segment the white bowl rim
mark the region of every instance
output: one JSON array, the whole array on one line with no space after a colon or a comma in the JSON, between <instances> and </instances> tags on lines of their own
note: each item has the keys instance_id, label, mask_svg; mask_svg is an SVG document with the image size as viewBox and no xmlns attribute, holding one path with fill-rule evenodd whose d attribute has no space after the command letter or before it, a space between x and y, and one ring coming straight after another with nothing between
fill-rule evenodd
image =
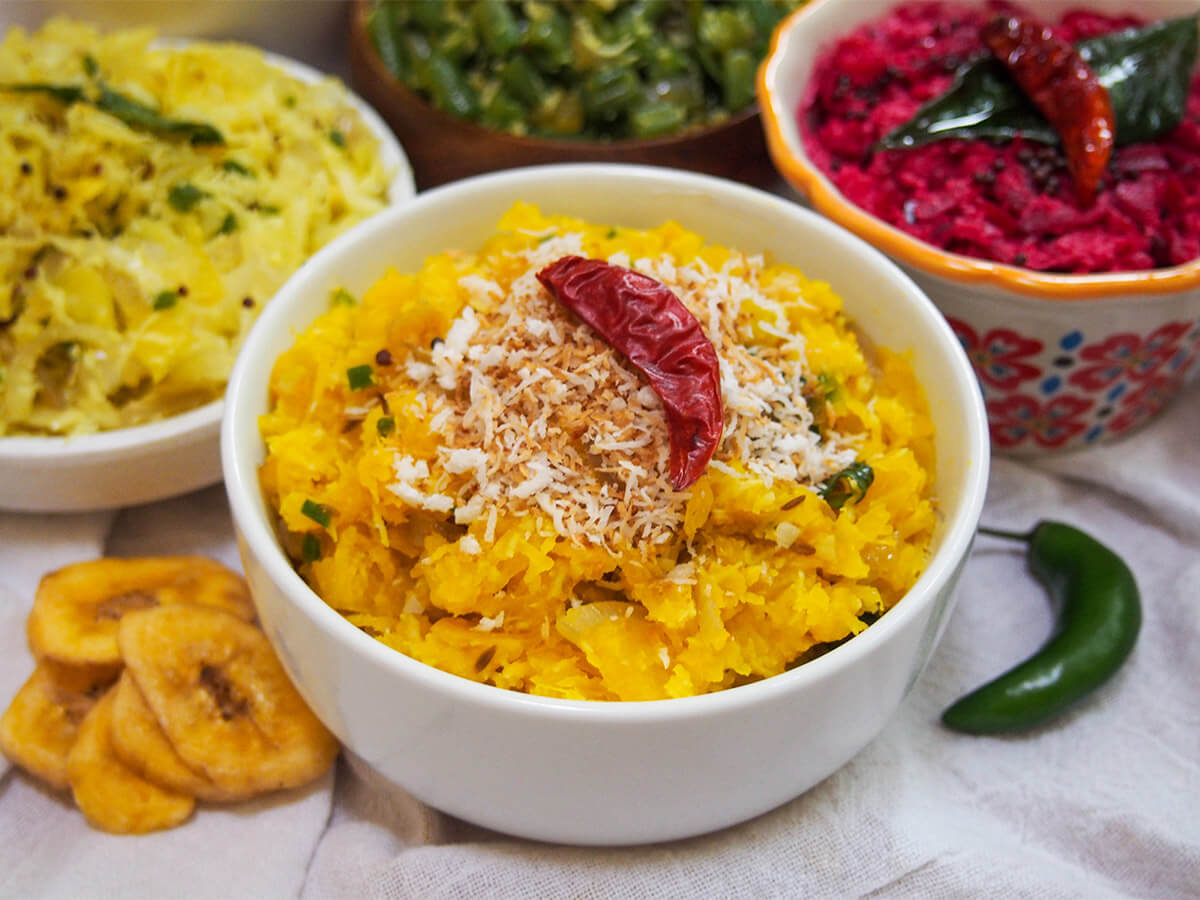
<instances>
[{"instance_id":1,"label":"white bowl rim","mask_svg":"<svg viewBox=\"0 0 1200 900\"><path fill-rule=\"evenodd\" d=\"M816 213L768 192L713 176L653 166L616 163L558 163L486 173L424 191L408 204L387 210L344 233L311 257L254 324L230 379L221 437L222 463L231 512L248 549L283 594L345 649L458 702L502 709L533 718L594 718L609 723L631 723L717 715L732 707L742 708L775 701L780 695L826 679L865 655L898 631L944 588L969 552L986 493L990 447L982 399L978 391L966 391L970 404L965 451L970 461L963 504L926 569L901 601L864 631L813 660L779 674L748 684L698 696L642 701L603 701L564 699L521 693L476 682L441 670L392 649L359 630L312 591L286 559L267 519L256 514L250 498L260 489L256 470L242 466L234 427L247 403L241 386L262 363L254 351L270 329L290 327L286 312L305 289L305 274L362 237L392 227L395 220L418 216L444 198L475 191L497 183L527 183L547 179L569 181L587 177L646 178L683 190L709 190L750 203L783 204L804 225L853 244L875 264L888 269L942 337L945 352L961 384L975 384L968 359L948 325L922 291L901 269L870 245Z\"/></svg>"},{"instance_id":2,"label":"white bowl rim","mask_svg":"<svg viewBox=\"0 0 1200 900\"><path fill-rule=\"evenodd\" d=\"M223 395L205 404L163 419L139 425L76 435L57 436L29 435L0 435L0 463L36 458L51 463L106 460L133 450L148 450L159 444L194 438L199 439L218 428L224 413L225 404ZM393 171L394 175L388 187L388 207L403 204L415 195L416 189L412 168L401 144L376 111L344 83L347 101L363 119L366 125L379 141L385 169ZM284 55L254 47L268 62L302 81L316 83L338 77ZM163 36L154 43L168 48L200 43L239 43L243 42ZM5 507L0 497L0 509Z\"/></svg>"}]
</instances>

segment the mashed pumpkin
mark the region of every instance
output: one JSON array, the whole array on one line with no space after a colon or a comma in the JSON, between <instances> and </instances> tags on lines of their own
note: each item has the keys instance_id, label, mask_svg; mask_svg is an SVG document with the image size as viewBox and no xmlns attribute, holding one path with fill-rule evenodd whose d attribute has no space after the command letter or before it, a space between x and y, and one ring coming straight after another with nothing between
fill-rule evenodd
<instances>
[{"instance_id":1,"label":"mashed pumpkin","mask_svg":"<svg viewBox=\"0 0 1200 900\"><path fill-rule=\"evenodd\" d=\"M860 631L899 600L922 572L934 523L932 427L922 392L903 356L859 344L828 284L810 281L794 268L714 245L670 222L646 231L591 224L516 205L483 247L430 257L417 273L388 272L359 300L342 292L273 367L269 412L259 421L268 451L259 475L287 551L312 588L350 622L392 648L445 671L498 687L548 696L599 700L645 700L702 694L778 674ZM565 255L589 256L635 269L668 285L695 316L719 353L724 435L705 473L685 491L674 491L668 472L669 439L661 402L630 364L562 306L536 281L536 271ZM866 495L839 506L822 489L841 471L864 463L874 475Z\"/></svg>"},{"instance_id":2,"label":"mashed pumpkin","mask_svg":"<svg viewBox=\"0 0 1200 900\"><path fill-rule=\"evenodd\" d=\"M322 244L385 206L390 174L383 170L377 141L334 78L310 85L287 74L250 46L198 43L181 48L155 48L149 29L101 33L91 26L55 18L33 34L13 27L0 44L0 434L71 435L143 424L207 403L221 396L242 338L261 307L293 271Z\"/></svg>"}]
</instances>

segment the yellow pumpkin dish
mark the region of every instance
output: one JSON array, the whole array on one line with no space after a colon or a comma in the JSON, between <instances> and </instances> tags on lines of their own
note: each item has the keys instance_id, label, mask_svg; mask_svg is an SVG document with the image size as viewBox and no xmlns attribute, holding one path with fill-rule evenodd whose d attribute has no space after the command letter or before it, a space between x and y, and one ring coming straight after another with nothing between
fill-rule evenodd
<instances>
[{"instance_id":1,"label":"yellow pumpkin dish","mask_svg":"<svg viewBox=\"0 0 1200 900\"><path fill-rule=\"evenodd\" d=\"M794 267L709 243L671 221L647 231L589 223L517 204L482 247L447 250L411 273L390 270L359 299L337 290L327 311L278 359L272 372L269 411L259 421L267 452L259 476L286 551L316 594L361 630L404 654L448 672L496 687L552 697L594 700L651 700L701 694L776 675L862 630L901 599L925 566L935 520L933 430L923 392L904 356L859 340L830 285L808 280ZM668 470L672 447L664 403L637 367L558 301L537 274L573 255L633 270L671 290L717 351L723 429L711 460L694 482L680 488Z\"/></svg>"}]
</instances>

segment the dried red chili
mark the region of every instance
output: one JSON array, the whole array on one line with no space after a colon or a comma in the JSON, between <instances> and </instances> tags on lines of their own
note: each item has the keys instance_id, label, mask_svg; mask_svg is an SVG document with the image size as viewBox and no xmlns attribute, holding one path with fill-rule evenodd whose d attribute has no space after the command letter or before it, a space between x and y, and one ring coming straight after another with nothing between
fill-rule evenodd
<instances>
[{"instance_id":1,"label":"dried red chili","mask_svg":"<svg viewBox=\"0 0 1200 900\"><path fill-rule=\"evenodd\" d=\"M670 473L675 490L683 490L700 477L718 445L724 425L717 353L698 322L669 288L648 276L595 259L567 255L541 270L536 277L563 304L601 335L608 344L626 356L645 377L664 404L670 439Z\"/></svg>"},{"instance_id":2,"label":"dried red chili","mask_svg":"<svg viewBox=\"0 0 1200 900\"><path fill-rule=\"evenodd\" d=\"M1006 67L1017 83L1059 135L1080 202L1086 204L1092 201L1112 153L1115 141L1115 118L1110 96L1074 46L1054 35L1049 27L1017 16L996 18L982 29L982 40Z\"/></svg>"}]
</instances>

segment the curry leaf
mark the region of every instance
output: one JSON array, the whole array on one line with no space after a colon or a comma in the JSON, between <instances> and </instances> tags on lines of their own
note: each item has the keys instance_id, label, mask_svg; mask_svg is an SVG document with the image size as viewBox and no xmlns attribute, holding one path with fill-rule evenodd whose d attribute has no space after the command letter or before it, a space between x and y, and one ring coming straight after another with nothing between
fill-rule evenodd
<instances>
[{"instance_id":1,"label":"curry leaf","mask_svg":"<svg viewBox=\"0 0 1200 900\"><path fill-rule=\"evenodd\" d=\"M176 137L185 139L194 145L224 144L224 138L220 131L210 124L167 117L154 109L101 84L98 95L90 97L81 86L44 83L0 84L0 90L19 93L42 93L66 105L78 102L87 102L104 112L117 118L135 130L146 131L161 137Z\"/></svg>"},{"instance_id":2,"label":"curry leaf","mask_svg":"<svg viewBox=\"0 0 1200 900\"><path fill-rule=\"evenodd\" d=\"M1197 16L1189 16L1128 29L1081 41L1076 45L1082 57L1110 93L1116 119L1116 141L1119 146L1149 140L1178 126L1184 114L1200 38ZM1059 143L1058 135L997 61L985 56L962 67L947 92L922 106L911 120L886 135L878 145L887 149L908 148L948 138L985 138L1010 139L1019 135L1029 140L1050 144Z\"/></svg>"},{"instance_id":3,"label":"curry leaf","mask_svg":"<svg viewBox=\"0 0 1200 900\"><path fill-rule=\"evenodd\" d=\"M873 482L874 476L873 470L866 462L856 461L824 481L820 487L820 494L833 510L839 510L848 502L856 503L863 498Z\"/></svg>"},{"instance_id":4,"label":"curry leaf","mask_svg":"<svg viewBox=\"0 0 1200 900\"><path fill-rule=\"evenodd\" d=\"M66 105L84 100L84 93L81 87L70 85L62 85L46 83L28 83L26 84L8 84L1 86L0 90L18 93L42 93Z\"/></svg>"},{"instance_id":5,"label":"curry leaf","mask_svg":"<svg viewBox=\"0 0 1200 900\"><path fill-rule=\"evenodd\" d=\"M169 118L152 108L107 87L102 87L94 105L101 110L119 119L132 128L163 136L184 138L194 145L223 144L223 135L213 126L206 123Z\"/></svg>"}]
</instances>

